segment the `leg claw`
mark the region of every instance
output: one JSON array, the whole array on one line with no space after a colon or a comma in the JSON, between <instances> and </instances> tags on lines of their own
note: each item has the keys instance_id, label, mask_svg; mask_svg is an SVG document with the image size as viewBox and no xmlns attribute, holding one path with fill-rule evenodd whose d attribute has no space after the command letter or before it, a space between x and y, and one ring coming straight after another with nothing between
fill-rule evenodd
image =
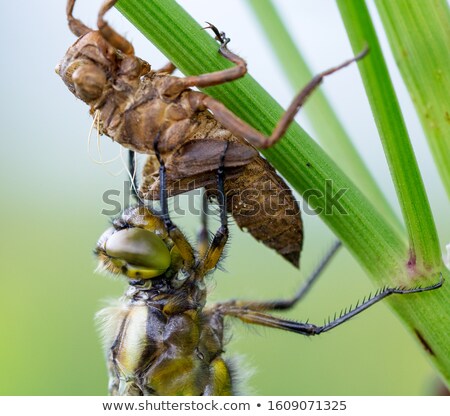
<instances>
[{"instance_id":1,"label":"leg claw","mask_svg":"<svg viewBox=\"0 0 450 416\"><path fill-rule=\"evenodd\" d=\"M221 32L215 25L211 24L213 23L205 22L209 25L203 28L204 29L211 29L214 33L216 35L215 38L221 45L221 48L225 47L230 41L230 38L227 38L225 32Z\"/></svg>"}]
</instances>

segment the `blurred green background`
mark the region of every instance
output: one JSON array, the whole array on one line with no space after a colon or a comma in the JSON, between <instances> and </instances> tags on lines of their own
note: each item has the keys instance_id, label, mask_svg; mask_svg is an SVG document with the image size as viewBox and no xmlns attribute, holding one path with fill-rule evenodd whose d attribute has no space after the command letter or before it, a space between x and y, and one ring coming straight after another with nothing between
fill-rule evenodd
<instances>
[{"instance_id":1,"label":"blurred green background","mask_svg":"<svg viewBox=\"0 0 450 416\"><path fill-rule=\"evenodd\" d=\"M7 17L0 27L4 55L0 66L1 106L1 160L0 317L0 395L103 395L108 391L105 364L93 317L108 299L119 297L124 288L123 283L94 274L95 261L91 253L98 237L108 225L109 219L101 213L106 207L102 199L103 192L112 189L122 190L125 173L114 176L122 167L119 161L105 168L92 162L86 149L91 120L86 105L74 98L52 70L74 39L66 26L64 1L46 0L19 9L12 3L0 2L0 14ZM265 395L413 395L433 393L438 380L423 351L383 303L330 333L311 339L280 331L250 327L229 321L230 341L226 348L228 356L238 356L247 375L244 392ZM224 266L227 272L217 271L210 283L212 300L238 298L265 299L291 295L332 243L333 237L317 217L304 215L306 237L300 272L234 227ZM228 1L225 8L212 1L179 1L199 21L211 21L232 37L232 49L248 60L250 73L283 104L287 105L293 94L244 1ZM307 1L279 0L277 5L315 72L340 62L352 55L335 6L331 0ZM326 82L324 88L377 179L394 205L395 197L377 135L356 69L349 68ZM374 290L361 269L344 249L332 264L303 303L289 313L289 317L319 323ZM441 186L418 121L391 57L388 51L387 56L430 197L442 244L449 241L449 205ZM133 41L139 54L159 68L166 60L117 13L113 12L108 17L115 27ZM93 26L100 1L80 1L75 14ZM195 236L199 218L175 216L188 235ZM101 138L104 159L116 156L120 150L106 138ZM308 128L308 122L300 117L300 121Z\"/></svg>"}]
</instances>

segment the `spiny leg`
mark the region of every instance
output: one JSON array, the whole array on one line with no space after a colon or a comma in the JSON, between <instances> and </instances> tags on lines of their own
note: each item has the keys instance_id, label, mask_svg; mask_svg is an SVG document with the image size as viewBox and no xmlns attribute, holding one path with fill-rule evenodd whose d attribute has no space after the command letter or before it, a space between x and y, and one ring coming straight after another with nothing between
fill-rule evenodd
<instances>
[{"instance_id":1,"label":"spiny leg","mask_svg":"<svg viewBox=\"0 0 450 416\"><path fill-rule=\"evenodd\" d=\"M127 41L124 37L119 34L104 20L104 16L106 12L110 10L117 2L117 0L106 0L102 5L99 11L98 16L97 25L99 30L104 38L114 47L122 52L127 55L134 55L134 48L131 43Z\"/></svg>"},{"instance_id":2,"label":"spiny leg","mask_svg":"<svg viewBox=\"0 0 450 416\"><path fill-rule=\"evenodd\" d=\"M224 142L224 151L220 159L219 166L217 173L218 196L217 196L220 212L220 227L216 232L212 241L208 248L206 255L202 258L200 268L203 268L204 273L215 268L220 259L229 235L228 224L225 188L224 186L225 182L225 156L230 142Z\"/></svg>"},{"instance_id":3,"label":"spiny leg","mask_svg":"<svg viewBox=\"0 0 450 416\"><path fill-rule=\"evenodd\" d=\"M200 214L201 220L201 227L199 231L197 236L197 240L198 252L201 258L202 258L206 255L209 245L208 219L209 210L208 199L207 193L203 189L201 196L202 199L201 204L201 210Z\"/></svg>"},{"instance_id":4,"label":"spiny leg","mask_svg":"<svg viewBox=\"0 0 450 416\"><path fill-rule=\"evenodd\" d=\"M234 300L218 304L214 306L219 309L224 308L236 308L262 312L266 311L287 310L296 305L309 291L314 282L317 280L342 245L342 244L338 239L320 261L319 263L298 291L291 299L287 299L267 301L256 301Z\"/></svg>"},{"instance_id":5,"label":"spiny leg","mask_svg":"<svg viewBox=\"0 0 450 416\"><path fill-rule=\"evenodd\" d=\"M335 67L333 67L318 74L298 93L278 123L275 129L262 145L266 148L271 146L284 135L289 126L300 109L315 89L322 83L324 78L336 72L365 57L369 51L368 46L364 50L352 58Z\"/></svg>"},{"instance_id":6,"label":"spiny leg","mask_svg":"<svg viewBox=\"0 0 450 416\"><path fill-rule=\"evenodd\" d=\"M204 94L201 101L204 107L212 111L216 119L220 122L235 135L245 138L253 145L258 148L268 148L277 142L284 134L293 120L295 116L307 99L312 93L322 82L325 77L363 58L368 53L369 49L365 48L361 53L337 66L322 72L314 77L297 95L281 118L270 136L266 136L255 129L236 116L221 103L208 95ZM207 28L211 28L216 35L216 39L220 42L219 52L226 58L239 66L230 69L209 74L205 74L198 77L188 77L184 79L187 87L192 86L204 86L217 85L240 77L230 78L224 75L226 71L230 71L235 68L238 73L238 67L247 68L244 60L230 51L227 46L230 40L211 23ZM241 76L245 75L244 71Z\"/></svg>"},{"instance_id":7,"label":"spiny leg","mask_svg":"<svg viewBox=\"0 0 450 416\"><path fill-rule=\"evenodd\" d=\"M184 235L172 221L170 218L168 207L168 196L166 183L167 177L166 168L158 148L160 136L160 132L159 131L154 140L154 151L160 165L159 169L160 187L160 191L161 217L164 222L165 227L170 237L178 249L187 267L191 267L194 263L195 259L194 253L192 247Z\"/></svg>"},{"instance_id":8,"label":"spiny leg","mask_svg":"<svg viewBox=\"0 0 450 416\"><path fill-rule=\"evenodd\" d=\"M225 307L217 310L224 316L231 316L239 319L244 322L288 331L308 336L321 334L335 328L385 298L393 294L397 294L401 295L417 293L434 290L439 288L443 285L442 273L440 281L433 285L424 288L420 287L411 289L393 288L387 288L383 289L376 294L355 307L343 313L338 317L321 326L282 319L257 311L251 310L246 308L232 307Z\"/></svg>"},{"instance_id":9,"label":"spiny leg","mask_svg":"<svg viewBox=\"0 0 450 416\"><path fill-rule=\"evenodd\" d=\"M167 178L167 175L165 163L162 158L159 149L160 132L158 132L154 140L154 151L160 166L159 167L160 189L161 216L164 222L165 226L168 231L173 228L176 227L173 223L170 218L168 207L168 198L166 182Z\"/></svg>"},{"instance_id":10,"label":"spiny leg","mask_svg":"<svg viewBox=\"0 0 450 416\"><path fill-rule=\"evenodd\" d=\"M308 293L312 286L322 274L324 270L328 265L338 251L342 247L342 243L340 240L336 240L325 255L322 257L316 267L306 280L299 290L292 299L285 301L282 300L277 303L275 301L273 308L275 310L286 310L292 307L304 297Z\"/></svg>"},{"instance_id":11,"label":"spiny leg","mask_svg":"<svg viewBox=\"0 0 450 416\"><path fill-rule=\"evenodd\" d=\"M232 52L226 47L230 39L225 37L224 33L219 33L218 29L210 23L207 28L211 28L219 36L215 38L221 43L219 51L224 58L235 64L233 67L218 71L194 76L189 76L182 78L176 78L174 82L169 84L165 93L167 95L177 95L189 88L194 87L202 88L221 84L235 80L244 76L247 72L247 65L245 60Z\"/></svg>"},{"instance_id":12,"label":"spiny leg","mask_svg":"<svg viewBox=\"0 0 450 416\"><path fill-rule=\"evenodd\" d=\"M80 20L73 17L73 10L75 2L75 0L68 0L66 6L66 13L69 27L72 32L75 36L80 37L86 34L87 33L92 32L92 29L87 26L80 21Z\"/></svg>"},{"instance_id":13,"label":"spiny leg","mask_svg":"<svg viewBox=\"0 0 450 416\"><path fill-rule=\"evenodd\" d=\"M170 75L177 69L175 65L171 62L169 62L154 72L158 74L165 73L169 75Z\"/></svg>"}]
</instances>

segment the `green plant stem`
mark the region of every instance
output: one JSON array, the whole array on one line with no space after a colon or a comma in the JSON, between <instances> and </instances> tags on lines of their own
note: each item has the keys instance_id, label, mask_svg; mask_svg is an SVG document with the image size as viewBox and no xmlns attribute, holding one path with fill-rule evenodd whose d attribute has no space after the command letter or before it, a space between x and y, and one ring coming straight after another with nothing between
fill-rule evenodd
<instances>
[{"instance_id":1,"label":"green plant stem","mask_svg":"<svg viewBox=\"0 0 450 416\"><path fill-rule=\"evenodd\" d=\"M436 164L448 196L450 199L450 69L450 55L449 51L450 31L450 12L447 0L431 0L425 3L419 1L399 0L376 0L376 5L381 17L392 50L401 73L412 99L426 135Z\"/></svg>"},{"instance_id":2,"label":"green plant stem","mask_svg":"<svg viewBox=\"0 0 450 416\"><path fill-rule=\"evenodd\" d=\"M387 159L407 229L410 248L410 257L408 265L412 271L425 274L431 270L435 270L442 262L437 232L424 186L397 99L368 10L363 0L338 0L337 3L355 54L367 46L371 48L368 56L358 64L363 81Z\"/></svg>"},{"instance_id":3,"label":"green plant stem","mask_svg":"<svg viewBox=\"0 0 450 416\"><path fill-rule=\"evenodd\" d=\"M405 265L408 259L408 251L405 242L380 215L359 190L313 140L294 122L284 137L278 144L263 153L300 194L312 189L326 196L327 179L333 178L333 189L349 189L339 201L346 214L340 215L335 212L332 216L326 209L324 198L314 198L309 201L311 206L320 213L321 217L343 242L378 285L382 282L411 284ZM156 0L144 2L137 0L121 0L117 6L122 13L173 62L184 74L189 75L215 71L231 65L217 53L218 45L174 0ZM393 306L406 322L408 327L418 331L433 351L432 359L445 375L450 380L450 334L442 329L441 316L450 316L450 306L446 300L450 295L450 285L445 285L441 290L398 298ZM266 133L271 132L284 110L248 75L241 80L207 89L207 93L219 100L244 120ZM450 275L444 270L444 276Z\"/></svg>"},{"instance_id":4,"label":"green plant stem","mask_svg":"<svg viewBox=\"0 0 450 416\"><path fill-rule=\"evenodd\" d=\"M398 218L394 213L390 205L352 143L348 135L322 91L318 89L312 95L303 109L311 123L321 144L328 153L333 155L334 159L338 161L343 170L347 174L399 233L403 233L404 229ZM247 0L253 10L265 32L267 39L272 44L272 49L277 56L294 91L298 91L312 79L314 75L309 68L298 48L291 38L277 10L271 0Z\"/></svg>"}]
</instances>

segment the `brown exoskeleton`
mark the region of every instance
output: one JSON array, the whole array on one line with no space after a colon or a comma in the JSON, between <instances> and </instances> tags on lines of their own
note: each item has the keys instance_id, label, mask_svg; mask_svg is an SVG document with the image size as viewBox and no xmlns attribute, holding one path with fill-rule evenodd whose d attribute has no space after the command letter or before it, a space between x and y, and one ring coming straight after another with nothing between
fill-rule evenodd
<instances>
[{"instance_id":1,"label":"brown exoskeleton","mask_svg":"<svg viewBox=\"0 0 450 416\"><path fill-rule=\"evenodd\" d=\"M285 182L256 150L270 147L282 137L302 105L324 77L346 66L365 55L366 51L336 67L319 74L297 95L271 135L267 137L237 117L220 102L202 92L192 90L193 87L207 87L235 80L247 74L246 62L227 48L229 40L213 26L209 25L220 44L219 52L236 66L217 72L181 78L170 75L175 68L170 64L154 72L148 63L135 56L133 45L112 29L104 19L105 14L118 0L106 0L98 13L98 31L90 29L72 15L75 0L67 0L67 15L69 26L78 39L69 49L57 68L57 72L72 92L89 105L91 114L98 117L100 134L105 134L128 149L149 155L144 175L147 180L143 192L145 198L156 199L160 197L160 172L158 162L163 164L167 175L166 187L170 196L196 188L205 187L209 195L215 195L215 173L223 156L226 173L225 191L229 210L241 228L246 228L255 238L282 255L294 265L298 266L303 237L299 206Z\"/></svg>"}]
</instances>

